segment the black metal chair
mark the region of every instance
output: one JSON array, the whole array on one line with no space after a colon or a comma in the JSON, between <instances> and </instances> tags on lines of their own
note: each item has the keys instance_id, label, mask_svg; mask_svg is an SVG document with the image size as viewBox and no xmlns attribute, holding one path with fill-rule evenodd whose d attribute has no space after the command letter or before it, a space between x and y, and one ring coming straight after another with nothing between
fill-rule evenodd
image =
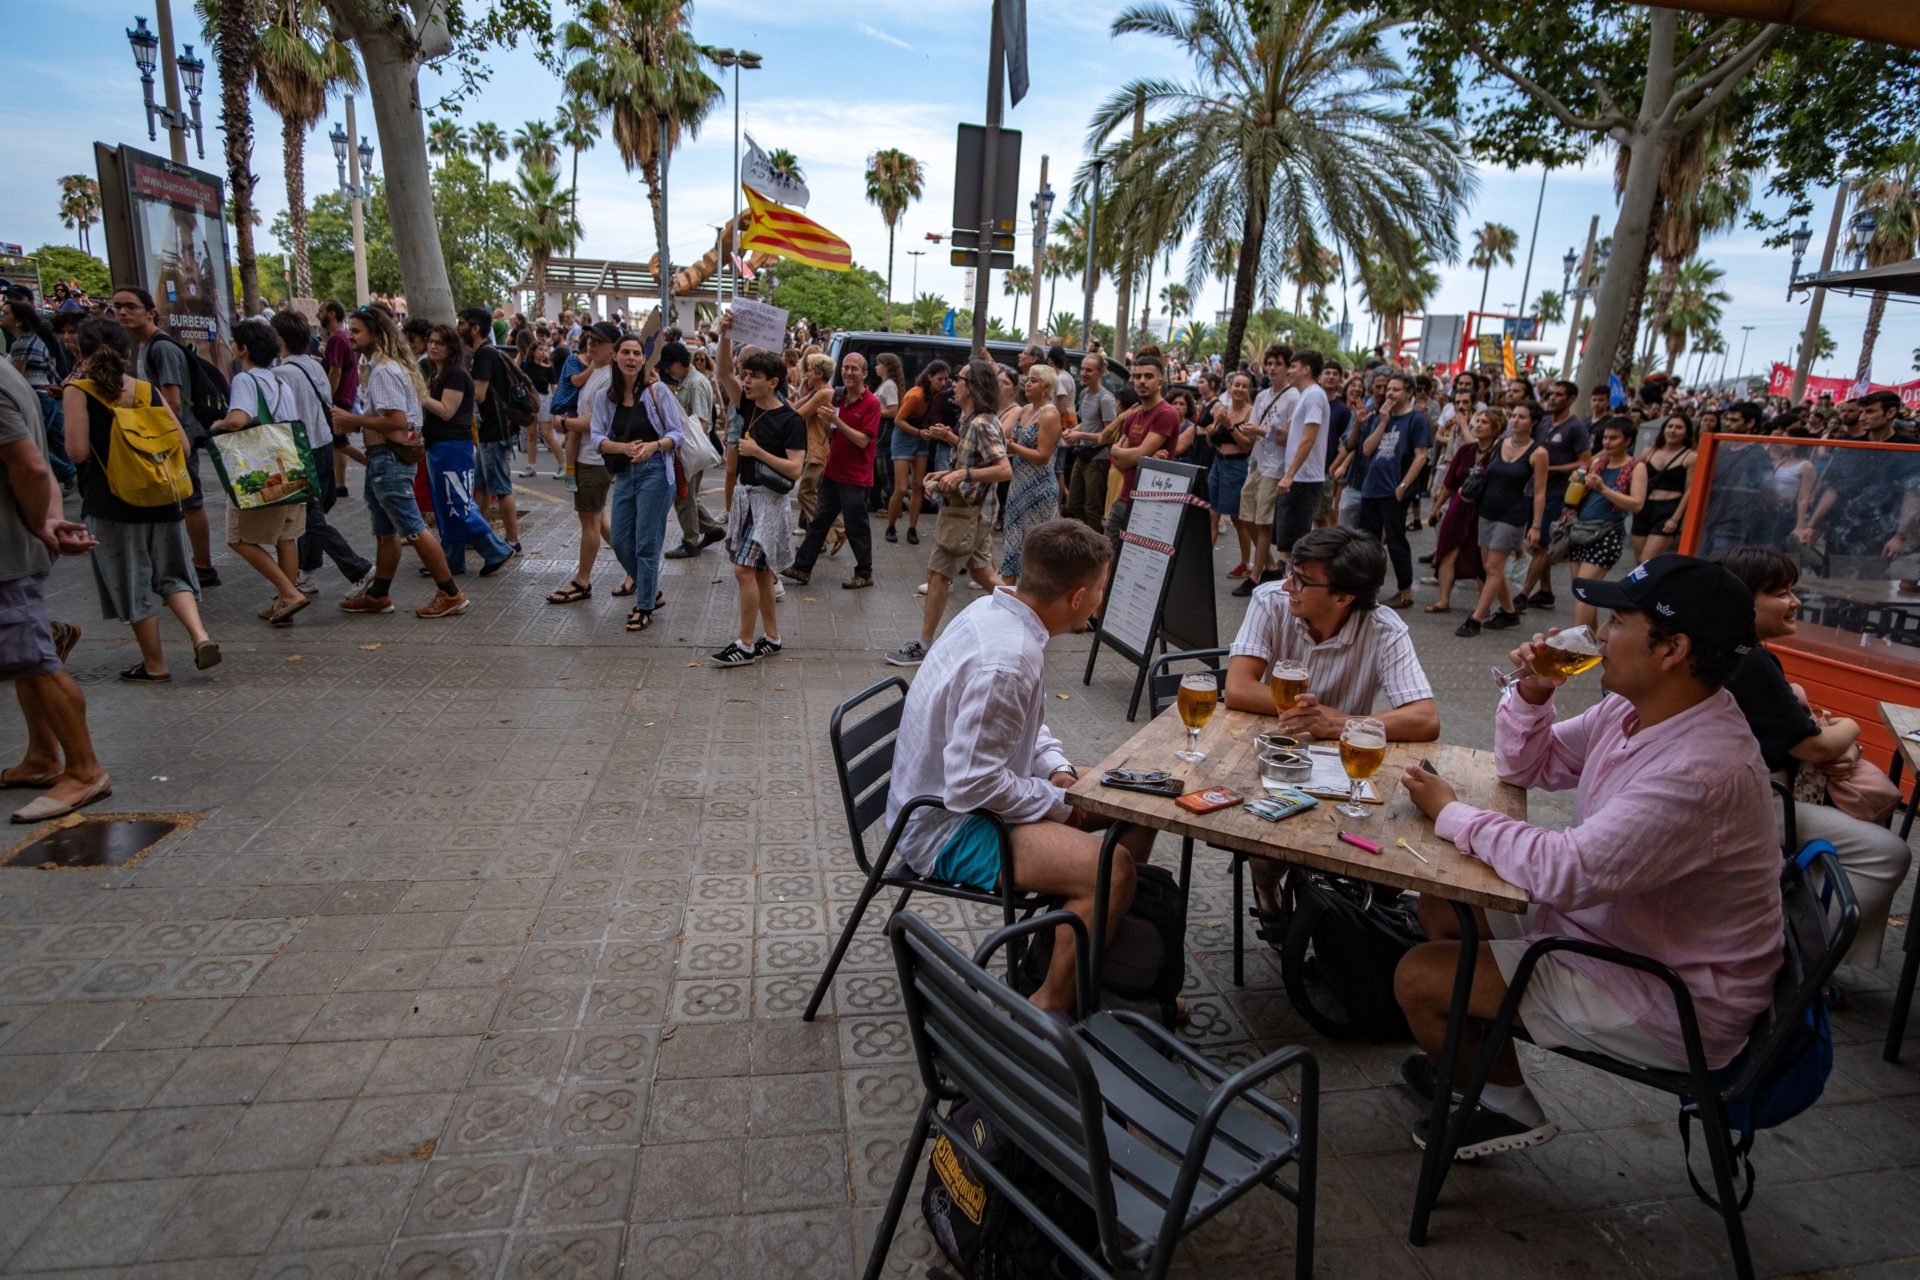
<instances>
[{"instance_id":1,"label":"black metal chair","mask_svg":"<svg viewBox=\"0 0 1920 1280\"><path fill-rule=\"evenodd\" d=\"M1890 1063L1898 1063L1917 980L1920 976L1920 941L1915 937L1920 931L1910 924L1905 932L1902 969L1891 1012L1889 1026L1883 1049L1883 1059ZM1898 833L1904 841L1910 837L1920 805L1920 778L1915 778L1911 796L1889 816L1888 825L1905 810ZM1899 789L1905 762L1900 745L1895 743L1888 777Z\"/></svg>"},{"instance_id":2,"label":"black metal chair","mask_svg":"<svg viewBox=\"0 0 1920 1280\"><path fill-rule=\"evenodd\" d=\"M835 708L830 722L829 737L854 856L867 881L804 1012L803 1020L812 1021L873 897L884 888L901 891L893 910L903 909L915 891L973 902L1001 905L1004 924L1050 904L1049 899L1020 893L1012 888L1014 859L1009 830L997 814L983 813L998 832L1003 873L999 890L989 891L919 876L907 864L892 865L896 846L909 818L921 809L942 808L939 797L923 795L911 798L893 823L877 856L868 856L864 833L884 816L890 785L894 746L908 689L905 680L891 676L847 698ZM889 692L898 695L874 708ZM1017 963L1018 955L1010 952L1009 964Z\"/></svg>"},{"instance_id":3,"label":"black metal chair","mask_svg":"<svg viewBox=\"0 0 1920 1280\"><path fill-rule=\"evenodd\" d=\"M1266 1184L1297 1208L1296 1278L1310 1280L1315 1204L1318 1067L1313 1055L1299 1046L1279 1050L1229 1076L1147 1018L1125 1011L1084 1016L1090 980L1086 929L1079 917L1062 909L995 931L969 960L919 915L898 912L888 924L925 1095L868 1260L867 1280L879 1277L931 1128L958 1145L971 1140L941 1114L941 1106L964 1096L980 1107L1011 1143L1092 1210L1099 1242L1092 1253L1044 1215L1014 1183L984 1160L972 1162L976 1173L1007 1199L1089 1276L1134 1269L1149 1280L1165 1275L1179 1240L1253 1187ZM1080 1020L1070 1026L1048 1015L987 974L985 966L995 948L1032 932L1064 925L1075 929ZM1254 1087L1293 1065L1299 1068L1297 1116ZM1288 1163L1298 1166L1294 1186L1278 1177Z\"/></svg>"},{"instance_id":4,"label":"black metal chair","mask_svg":"<svg viewBox=\"0 0 1920 1280\"><path fill-rule=\"evenodd\" d=\"M1192 672L1174 669L1182 664L1203 664L1225 679L1225 672L1219 661L1230 653L1226 647L1165 653L1149 666L1146 680L1150 718L1156 718L1176 699L1181 677ZM1236 986L1244 986L1244 936L1247 913L1245 905L1247 855L1236 851L1225 851L1231 854L1230 864L1233 886L1233 904L1232 908L1234 939L1233 980ZM1183 890L1188 887L1193 841L1189 836L1182 843L1181 883Z\"/></svg>"},{"instance_id":5,"label":"black metal chair","mask_svg":"<svg viewBox=\"0 0 1920 1280\"><path fill-rule=\"evenodd\" d=\"M1854 894L1828 844L1817 856L1789 859L1783 871L1784 955L1769 1008L1758 1019L1741 1054L1718 1070L1707 1067L1692 996L1677 972L1652 959L1605 945L1563 937L1545 938L1531 944L1518 963L1496 1018L1486 1030L1475 1069L1452 1115L1436 1167L1442 1178L1487 1081L1497 1054L1510 1038L1528 1038L1513 1022L1527 986L1541 959L1558 952L1572 953L1647 973L1667 986L1677 1010L1687 1065L1683 1071L1648 1068L1584 1050L1555 1048L1550 1051L1683 1099L1679 1126L1685 1140L1691 1116L1700 1118L1716 1190L1710 1197L1695 1179L1695 1191L1722 1216L1737 1277L1751 1280L1753 1269L1741 1215L1753 1191L1753 1170L1744 1142L1736 1147L1729 1132L1728 1109L1749 1097L1802 1027L1857 931L1860 913ZM1736 1160L1745 1169L1746 1191L1736 1196ZM1823 879L1818 893L1812 887L1814 866Z\"/></svg>"}]
</instances>

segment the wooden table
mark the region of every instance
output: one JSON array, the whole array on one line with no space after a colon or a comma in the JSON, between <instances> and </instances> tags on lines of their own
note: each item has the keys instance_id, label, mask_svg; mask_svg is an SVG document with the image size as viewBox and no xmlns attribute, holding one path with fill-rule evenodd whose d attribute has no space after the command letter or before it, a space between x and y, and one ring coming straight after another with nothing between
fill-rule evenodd
<instances>
[{"instance_id":1,"label":"wooden table","mask_svg":"<svg viewBox=\"0 0 1920 1280\"><path fill-rule=\"evenodd\" d=\"M1183 867L1195 840L1258 857L1364 879L1441 898L1452 904L1462 939L1443 1046L1436 1060L1438 1080L1453 1080L1474 977L1480 935L1473 907L1520 911L1529 903L1525 893L1434 835L1433 826L1407 799L1399 778L1404 765L1428 759L1466 802L1524 819L1525 791L1496 780L1492 752L1432 743L1390 744L1385 764L1372 781L1382 800L1367 819L1351 819L1333 812L1336 801L1324 801L1313 811L1271 823L1245 813L1239 805L1199 816L1177 806L1172 799L1100 786L1099 778L1110 767L1166 768L1184 781L1186 791L1223 784L1251 797L1262 791L1252 737L1276 724L1273 718L1221 708L1201 732L1199 746L1208 758L1196 764L1176 759L1173 753L1185 745L1186 731L1171 707L1081 779L1066 795L1072 808L1122 822L1171 832L1184 838ZM1428 1220L1448 1170L1441 1140L1425 1144L1409 1234L1412 1244L1424 1244ZM1447 1134L1451 1089L1439 1088L1431 1103L1428 1134ZM1377 857L1337 840L1343 829L1382 845ZM1403 836L1430 860L1425 864L1393 843ZM1091 957L1096 975L1102 934L1095 929ZM1114 842L1111 832L1103 852L1112 857ZM1105 920L1103 900L1097 904L1096 920Z\"/></svg>"},{"instance_id":2,"label":"wooden table","mask_svg":"<svg viewBox=\"0 0 1920 1280\"><path fill-rule=\"evenodd\" d=\"M1896 744L1889 773L1897 788L1900 784L1903 762L1915 775L1901 832L1903 840L1910 835L1920 803L1920 740L1908 735L1920 731L1920 709L1882 700L1878 705L1882 719L1892 734Z\"/></svg>"},{"instance_id":3,"label":"wooden table","mask_svg":"<svg viewBox=\"0 0 1920 1280\"><path fill-rule=\"evenodd\" d=\"M1099 778L1108 768L1166 768L1182 779L1187 791L1223 784L1251 797L1262 794L1253 735L1275 728L1275 718L1222 708L1200 733L1200 748L1209 758L1196 764L1175 759L1174 752L1186 745L1186 730L1171 709L1148 724L1068 791L1070 806L1100 816L1146 826L1235 851L1441 897L1467 905L1516 912L1526 908L1529 899L1482 862L1460 854L1451 843L1436 838L1432 824L1405 795L1399 778L1404 767L1426 758L1455 788L1463 802L1524 819L1526 812L1525 791L1495 779L1493 752L1434 743L1390 743L1385 764L1371 780L1383 803L1367 805L1371 816L1354 820L1334 812L1339 801L1323 799L1315 810L1276 822L1264 821L1238 806L1198 815L1180 808L1172 799L1101 786ZM1343 829L1383 845L1382 854L1373 856L1336 838ZM1421 851L1429 865L1394 844L1401 836Z\"/></svg>"}]
</instances>

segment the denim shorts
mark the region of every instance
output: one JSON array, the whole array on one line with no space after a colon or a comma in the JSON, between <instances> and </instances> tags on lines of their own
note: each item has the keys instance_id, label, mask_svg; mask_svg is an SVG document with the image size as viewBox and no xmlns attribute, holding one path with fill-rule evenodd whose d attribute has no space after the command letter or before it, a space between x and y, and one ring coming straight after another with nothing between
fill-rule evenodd
<instances>
[{"instance_id":1,"label":"denim shorts","mask_svg":"<svg viewBox=\"0 0 1920 1280\"><path fill-rule=\"evenodd\" d=\"M905 430L896 425L890 443L890 457L896 460L911 460L916 456L925 457L930 454L932 442L925 438L912 435Z\"/></svg>"},{"instance_id":2,"label":"denim shorts","mask_svg":"<svg viewBox=\"0 0 1920 1280\"><path fill-rule=\"evenodd\" d=\"M1246 480L1249 463L1247 455L1228 456L1216 454L1208 473L1208 501L1216 514L1229 517L1238 517L1241 507L1241 492Z\"/></svg>"},{"instance_id":3,"label":"denim shorts","mask_svg":"<svg viewBox=\"0 0 1920 1280\"><path fill-rule=\"evenodd\" d=\"M384 448L377 447L367 451L366 475L364 489L365 502L370 512L372 531L376 538L397 538L406 542L413 542L426 528L414 492L415 464L405 464L396 459Z\"/></svg>"},{"instance_id":4,"label":"denim shorts","mask_svg":"<svg viewBox=\"0 0 1920 1280\"><path fill-rule=\"evenodd\" d=\"M475 488L477 492L501 496L513 494L514 490L511 478L512 445L507 442L483 442L479 445L476 461Z\"/></svg>"}]
</instances>

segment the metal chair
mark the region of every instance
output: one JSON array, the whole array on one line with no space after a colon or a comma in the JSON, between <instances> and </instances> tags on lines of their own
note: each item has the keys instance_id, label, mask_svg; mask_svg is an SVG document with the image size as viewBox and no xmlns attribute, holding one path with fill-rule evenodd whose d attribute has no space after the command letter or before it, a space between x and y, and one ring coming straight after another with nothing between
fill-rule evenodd
<instances>
[{"instance_id":1,"label":"metal chair","mask_svg":"<svg viewBox=\"0 0 1920 1280\"><path fill-rule=\"evenodd\" d=\"M1146 681L1150 718L1156 718L1176 699L1181 677L1192 672L1175 670L1177 665L1200 663L1226 678L1219 661L1230 653L1226 647L1166 653L1149 665ZM1245 904L1247 855L1236 851L1226 851L1231 853L1230 866L1233 883L1233 917L1234 943L1233 980L1236 986L1244 986L1244 928L1247 915ZM1183 890L1188 889L1193 840L1189 837L1183 839L1180 881Z\"/></svg>"},{"instance_id":2,"label":"metal chair","mask_svg":"<svg viewBox=\"0 0 1920 1280\"><path fill-rule=\"evenodd\" d=\"M974 1169L1089 1276L1134 1269L1150 1280L1166 1275L1179 1240L1252 1188L1264 1184L1294 1203L1297 1211L1296 1278L1312 1275L1318 1088L1318 1062L1303 1047L1284 1048L1229 1076L1147 1018L1130 1012L1086 1014L1088 935L1079 917L1062 909L999 929L968 959L920 916L902 911L888 923L925 1096L869 1256L866 1277L878 1279L931 1129L958 1145L972 1142L941 1113L941 1106L964 1096L984 1110L1003 1135L1093 1212L1099 1241L1092 1253L1042 1213L1011 1179L981 1159ZM984 967L995 948L1038 930L1064 925L1075 929L1080 1020L1070 1026L1048 1015L987 974ZM1293 1065L1299 1068L1297 1116L1254 1087ZM1298 1166L1294 1186L1278 1178L1287 1164Z\"/></svg>"},{"instance_id":3,"label":"metal chair","mask_svg":"<svg viewBox=\"0 0 1920 1280\"><path fill-rule=\"evenodd\" d=\"M890 786L895 736L900 724L908 688L903 678L889 677L847 698L834 709L828 733L855 859L867 880L804 1012L803 1020L812 1021L873 897L885 887L901 890L893 910L903 909L915 891L968 901L1001 905L1004 923L1048 905L1050 900L1013 890L1014 857L1008 828L996 814L982 813L994 826L999 837L1002 873L999 890L989 891L919 876L907 864L892 865L897 843L910 817L920 809L942 808L940 798L924 794L907 801L888 833L876 858L868 855L864 838L867 830L884 816ZM1010 966L1018 961L1017 953L1009 953ZM875 708L890 693L897 695Z\"/></svg>"},{"instance_id":4,"label":"metal chair","mask_svg":"<svg viewBox=\"0 0 1920 1280\"><path fill-rule=\"evenodd\" d=\"M1552 953L1567 952L1651 974L1668 988L1677 1009L1687 1066L1680 1070L1648 1068L1584 1050L1555 1048L1550 1051L1682 1098L1680 1125L1684 1141L1691 1116L1700 1117L1716 1190L1712 1197L1694 1180L1695 1191L1722 1216L1737 1277L1751 1280L1753 1269L1741 1215L1753 1192L1753 1171L1746 1144L1730 1141L1729 1110L1750 1097L1786 1046L1798 1035L1857 931L1860 912L1855 896L1829 845L1816 841L1783 869L1784 954L1770 1005L1757 1020L1744 1049L1733 1061L1716 1070L1707 1066L1691 993L1677 973L1655 960L1600 944L1558 936L1533 942L1519 961L1497 1016L1485 1032L1475 1069L1453 1112L1434 1168L1442 1179L1501 1049L1510 1038L1529 1038L1513 1021L1539 961ZM1745 1194L1736 1196L1735 1160L1745 1169ZM1823 881L1818 893L1813 889L1809 868L1816 866ZM1423 1235L1425 1222L1416 1218L1415 1239ZM1421 1200L1431 1206L1438 1187Z\"/></svg>"}]
</instances>

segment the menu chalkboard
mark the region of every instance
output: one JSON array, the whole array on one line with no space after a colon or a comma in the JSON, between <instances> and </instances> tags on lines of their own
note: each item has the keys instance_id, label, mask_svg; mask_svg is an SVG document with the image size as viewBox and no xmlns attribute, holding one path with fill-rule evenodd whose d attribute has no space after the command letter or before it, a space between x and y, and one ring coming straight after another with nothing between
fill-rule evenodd
<instances>
[{"instance_id":1,"label":"menu chalkboard","mask_svg":"<svg viewBox=\"0 0 1920 1280\"><path fill-rule=\"evenodd\" d=\"M1132 507L1091 646L1083 683L1090 684L1102 642L1137 667L1128 713L1129 721L1135 719L1148 668L1158 650L1214 648L1218 645L1212 558L1203 491L1206 472L1194 465L1148 458L1138 464Z\"/></svg>"}]
</instances>

